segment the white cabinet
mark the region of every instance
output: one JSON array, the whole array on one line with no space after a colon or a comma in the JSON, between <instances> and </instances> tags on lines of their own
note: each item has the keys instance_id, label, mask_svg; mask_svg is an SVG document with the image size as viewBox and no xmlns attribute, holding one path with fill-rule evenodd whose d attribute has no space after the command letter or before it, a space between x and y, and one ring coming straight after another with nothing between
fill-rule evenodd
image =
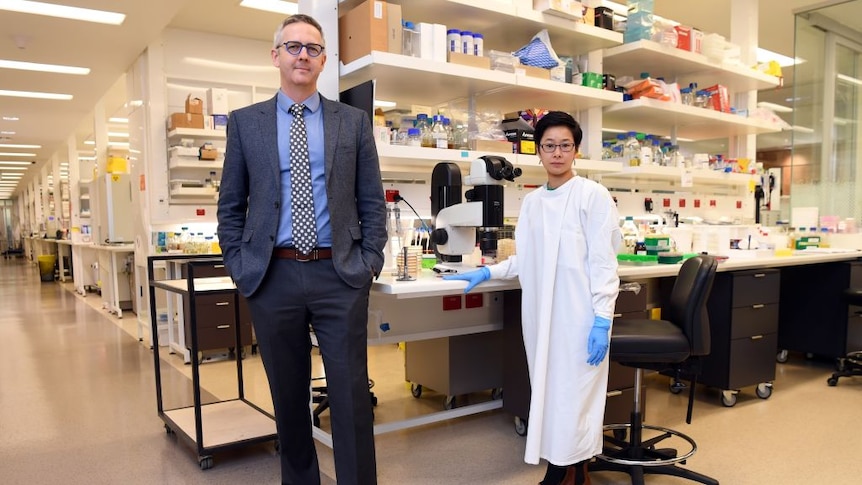
<instances>
[{"instance_id":1,"label":"white cabinet","mask_svg":"<svg viewBox=\"0 0 862 485\"><path fill-rule=\"evenodd\" d=\"M91 216L91 193L90 195L91 180L80 180L78 184L79 195L78 199L79 203L79 217L83 219L89 219Z\"/></svg>"},{"instance_id":2,"label":"white cabinet","mask_svg":"<svg viewBox=\"0 0 862 485\"><path fill-rule=\"evenodd\" d=\"M215 204L224 161L224 153L226 132L222 130L212 130L185 128L177 128L167 133L168 149L168 179L170 186L170 204L189 204L200 205ZM218 152L217 160L200 160L198 156L199 147L210 142Z\"/></svg>"}]
</instances>

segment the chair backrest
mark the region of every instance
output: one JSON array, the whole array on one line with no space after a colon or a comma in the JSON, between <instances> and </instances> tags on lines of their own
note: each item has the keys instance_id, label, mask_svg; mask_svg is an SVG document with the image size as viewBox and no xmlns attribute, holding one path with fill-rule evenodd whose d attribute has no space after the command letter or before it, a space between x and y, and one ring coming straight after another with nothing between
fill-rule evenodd
<instances>
[{"instance_id":1,"label":"chair backrest","mask_svg":"<svg viewBox=\"0 0 862 485\"><path fill-rule=\"evenodd\" d=\"M687 260L683 263L673 287L667 311L661 318L675 324L680 327L689 340L691 347L691 355L696 356L708 355L710 351L710 335L709 320L706 305L712 287L717 266L717 259L704 255L698 255Z\"/></svg>"}]
</instances>

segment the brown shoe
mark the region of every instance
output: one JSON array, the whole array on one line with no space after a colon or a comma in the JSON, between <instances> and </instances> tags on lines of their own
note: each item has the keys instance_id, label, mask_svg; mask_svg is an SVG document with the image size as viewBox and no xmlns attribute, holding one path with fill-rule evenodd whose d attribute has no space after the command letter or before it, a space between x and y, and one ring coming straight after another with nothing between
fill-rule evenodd
<instances>
[{"instance_id":1,"label":"brown shoe","mask_svg":"<svg viewBox=\"0 0 862 485\"><path fill-rule=\"evenodd\" d=\"M591 485L591 481L589 476L587 467L588 461L585 461L569 466L561 485Z\"/></svg>"}]
</instances>

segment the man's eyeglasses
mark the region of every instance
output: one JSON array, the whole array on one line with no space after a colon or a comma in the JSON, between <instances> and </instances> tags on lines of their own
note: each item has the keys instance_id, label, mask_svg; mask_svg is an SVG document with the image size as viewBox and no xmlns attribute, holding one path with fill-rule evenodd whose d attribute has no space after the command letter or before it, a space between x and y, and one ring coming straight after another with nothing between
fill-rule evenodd
<instances>
[{"instance_id":1,"label":"man's eyeglasses","mask_svg":"<svg viewBox=\"0 0 862 485\"><path fill-rule=\"evenodd\" d=\"M572 152L575 146L573 143L565 143L557 144L549 143L540 144L542 151L546 153L553 153L558 146L562 152Z\"/></svg>"},{"instance_id":2,"label":"man's eyeglasses","mask_svg":"<svg viewBox=\"0 0 862 485\"><path fill-rule=\"evenodd\" d=\"M297 56L299 55L304 47L309 57L317 57L326 49L322 45L314 43L303 44L303 43L296 41L289 41L282 44L287 52L292 55Z\"/></svg>"}]
</instances>

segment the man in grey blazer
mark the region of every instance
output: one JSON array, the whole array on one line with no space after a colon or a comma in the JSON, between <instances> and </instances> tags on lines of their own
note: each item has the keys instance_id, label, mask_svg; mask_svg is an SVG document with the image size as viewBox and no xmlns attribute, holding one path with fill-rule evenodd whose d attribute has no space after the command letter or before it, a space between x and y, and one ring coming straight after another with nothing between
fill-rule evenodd
<instances>
[{"instance_id":1,"label":"man in grey blazer","mask_svg":"<svg viewBox=\"0 0 862 485\"><path fill-rule=\"evenodd\" d=\"M311 347L309 324L314 329L325 366L329 397L336 473L339 484L369 485L377 483L371 400L368 388L367 355L367 307L372 278L381 271L384 261L386 209L378 159L369 118L364 111L323 98L317 91L317 80L326 60L322 27L311 17L299 14L287 18L276 32L271 54L274 66L280 70L281 87L275 98L233 111L229 116L226 153L218 204L218 234L225 265L241 293L248 299L259 348L272 393L281 454L282 484L320 484L318 463L311 431L310 401ZM291 152L304 153L293 146L291 132L298 120L292 113L302 113L307 136L307 157L302 157L310 167L312 193L301 200L313 200L317 244L313 250L304 252L294 247L304 232L294 238L295 197L291 192L291 176L307 169L292 168Z\"/></svg>"}]
</instances>

